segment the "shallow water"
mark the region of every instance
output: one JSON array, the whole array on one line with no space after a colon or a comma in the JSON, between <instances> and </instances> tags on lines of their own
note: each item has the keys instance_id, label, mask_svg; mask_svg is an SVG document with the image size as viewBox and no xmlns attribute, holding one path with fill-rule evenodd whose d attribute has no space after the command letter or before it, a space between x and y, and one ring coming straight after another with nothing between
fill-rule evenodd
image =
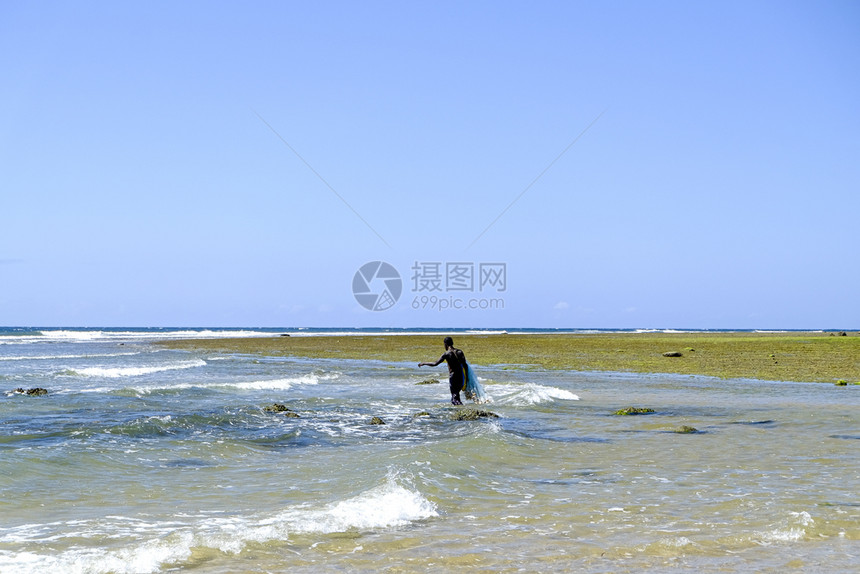
<instances>
[{"instance_id":1,"label":"shallow water","mask_svg":"<svg viewBox=\"0 0 860 574\"><path fill-rule=\"evenodd\" d=\"M501 417L455 422L444 385L414 385L431 374L444 380L442 370L416 369L413 364L199 354L161 349L140 334L50 334L0 339L0 572L315 572L319 570L413 572L427 569L514 572L760 571L837 572L860 569L860 415L860 387L716 379L686 376L526 371L475 366L493 403L482 407ZM619 417L611 413L627 405L654 408L655 414ZM7 392L17 388L48 388L49 396L35 397ZM286 404L299 418L263 410L275 402ZM684 424L699 430L691 435L673 432ZM386 425L369 425L372 416L382 417Z\"/></svg>"}]
</instances>

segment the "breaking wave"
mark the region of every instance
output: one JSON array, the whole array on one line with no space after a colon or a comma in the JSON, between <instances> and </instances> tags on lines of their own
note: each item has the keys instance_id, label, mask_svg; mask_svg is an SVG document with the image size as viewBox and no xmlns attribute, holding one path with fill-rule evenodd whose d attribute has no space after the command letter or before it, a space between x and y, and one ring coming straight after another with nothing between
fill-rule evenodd
<instances>
[{"instance_id":1,"label":"breaking wave","mask_svg":"<svg viewBox=\"0 0 860 574\"><path fill-rule=\"evenodd\" d=\"M493 385L492 388L496 402L503 404L510 404L518 406L524 406L552 402L559 400L580 400L577 395L569 391L555 387L536 384L534 383L526 383L524 384L511 384Z\"/></svg>"},{"instance_id":2,"label":"breaking wave","mask_svg":"<svg viewBox=\"0 0 860 574\"><path fill-rule=\"evenodd\" d=\"M57 538L51 532L61 524L32 525L0 530L0 543L46 543L45 552L0 552L0 572L12 571L24 574L40 574L44 572L141 574L161 571L166 565L178 565L191 558L193 549L208 548L234 554L241 552L250 543L263 543L289 540L292 535L311 534L331 534L355 531L369 531L401 527L438 516L437 506L417 491L401 485L391 475L384 483L354 497L317 508L304 505L285 509L275 514L218 518L202 515L184 523L174 520L161 523L116 516L79 522L75 536L81 543L57 555L51 555L48 545ZM103 545L105 534L115 540L126 540L127 546L109 549Z\"/></svg>"},{"instance_id":3,"label":"breaking wave","mask_svg":"<svg viewBox=\"0 0 860 574\"><path fill-rule=\"evenodd\" d=\"M75 369L66 369L63 374L74 376L113 378L128 377L132 377L167 371L178 370L200 367L208 365L202 358L170 364L154 366L114 367L90 367Z\"/></svg>"}]
</instances>

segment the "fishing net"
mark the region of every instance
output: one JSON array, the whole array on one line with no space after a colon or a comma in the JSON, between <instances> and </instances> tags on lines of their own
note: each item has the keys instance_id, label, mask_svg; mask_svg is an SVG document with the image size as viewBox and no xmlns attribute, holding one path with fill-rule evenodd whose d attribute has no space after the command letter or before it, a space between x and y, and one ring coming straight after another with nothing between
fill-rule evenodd
<instances>
[{"instance_id":1,"label":"fishing net","mask_svg":"<svg viewBox=\"0 0 860 574\"><path fill-rule=\"evenodd\" d=\"M479 382L473 370L469 364L466 364L465 373L466 377L464 392L466 398L470 399L479 404L490 402L490 399L483 387Z\"/></svg>"}]
</instances>

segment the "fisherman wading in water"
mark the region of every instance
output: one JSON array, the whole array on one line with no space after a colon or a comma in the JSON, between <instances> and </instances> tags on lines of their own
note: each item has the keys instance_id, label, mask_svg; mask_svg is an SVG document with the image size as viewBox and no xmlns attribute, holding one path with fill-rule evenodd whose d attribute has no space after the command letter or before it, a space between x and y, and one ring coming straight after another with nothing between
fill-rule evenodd
<instances>
[{"instance_id":1,"label":"fisherman wading in water","mask_svg":"<svg viewBox=\"0 0 860 574\"><path fill-rule=\"evenodd\" d=\"M445 347L445 352L435 363L427 362L421 362L417 366L436 366L445 361L447 364L449 372L449 381L450 391L452 396L451 401L453 405L462 405L459 392L463 389L465 382L466 359L464 353L459 349L454 348L452 337L446 337L443 342Z\"/></svg>"}]
</instances>

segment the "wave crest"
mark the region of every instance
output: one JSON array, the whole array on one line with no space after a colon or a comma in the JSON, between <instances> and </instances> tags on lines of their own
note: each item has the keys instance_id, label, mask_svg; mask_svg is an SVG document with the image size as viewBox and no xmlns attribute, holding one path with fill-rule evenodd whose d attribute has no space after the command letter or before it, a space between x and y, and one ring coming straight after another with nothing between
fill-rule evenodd
<instances>
[{"instance_id":1,"label":"wave crest","mask_svg":"<svg viewBox=\"0 0 860 574\"><path fill-rule=\"evenodd\" d=\"M502 404L511 404L521 406L532 405L551 402L558 400L579 400L579 396L569 391L555 387L536 384L537 383L526 383L524 384L511 384L497 385L493 386L493 391L498 400L496 401Z\"/></svg>"},{"instance_id":2,"label":"wave crest","mask_svg":"<svg viewBox=\"0 0 860 574\"><path fill-rule=\"evenodd\" d=\"M83 521L79 527L93 537L93 547L77 547L56 555L38 553L30 551L15 553L0 551L0 571L40 574L46 571L131 574L159 572L168 564L177 565L190 559L194 548L206 547L233 554L241 552L249 543L261 543L288 539L290 534L329 534L358 530L363 531L404 526L413 522L439 516L435 505L418 492L398 484L394 477L388 477L385 483L349 499L333 503L321 509L314 509L304 506L287 509L273 516L241 516L226 518L198 517L193 524L178 525L174 522L156 523L121 517ZM29 525L5 536L31 542L54 539L49 532ZM113 538L139 539L142 533L148 539L119 548L108 549L96 546L102 538L102 532L110 532Z\"/></svg>"},{"instance_id":3,"label":"wave crest","mask_svg":"<svg viewBox=\"0 0 860 574\"><path fill-rule=\"evenodd\" d=\"M140 376L164 371L179 370L199 367L208 365L202 358L170 364L155 366L115 367L90 367L74 369L67 369L60 374L74 375L86 377L118 378Z\"/></svg>"}]
</instances>

